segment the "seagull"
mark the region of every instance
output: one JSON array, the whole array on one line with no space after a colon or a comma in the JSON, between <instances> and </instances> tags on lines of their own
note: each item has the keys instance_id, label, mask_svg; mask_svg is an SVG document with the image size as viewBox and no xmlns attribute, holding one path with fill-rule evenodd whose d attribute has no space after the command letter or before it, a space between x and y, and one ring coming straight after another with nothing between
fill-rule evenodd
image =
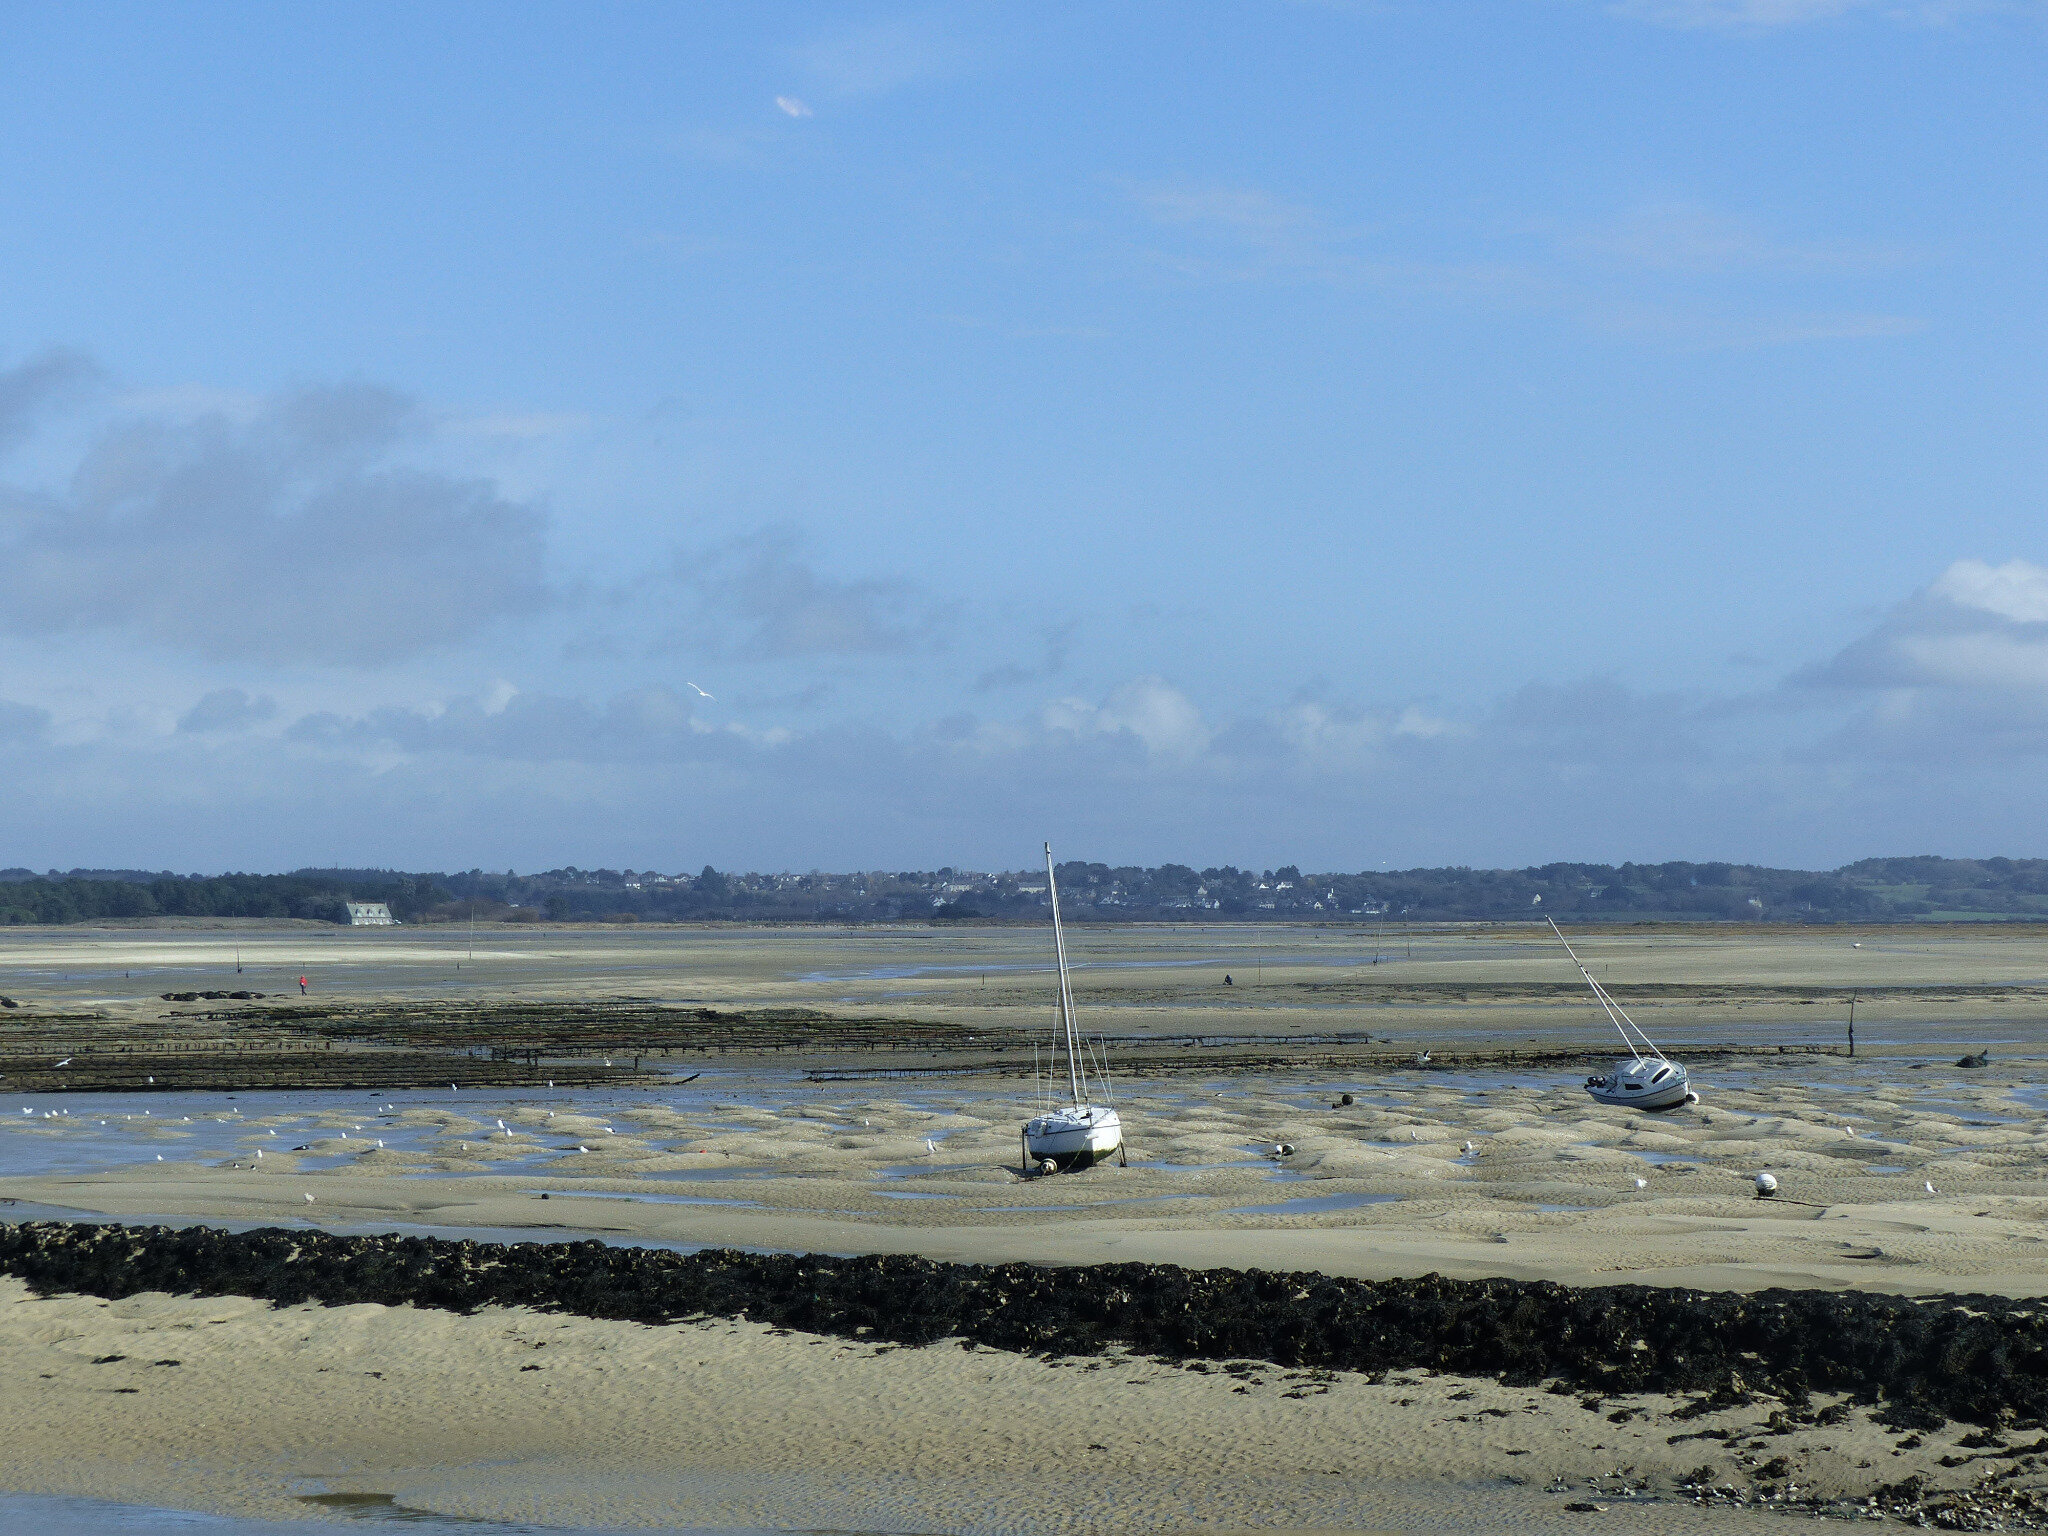
<instances>
[{"instance_id":1,"label":"seagull","mask_svg":"<svg viewBox=\"0 0 2048 1536\"><path fill-rule=\"evenodd\" d=\"M1853 1126L1845 1125L1843 1128L1846 1136L1853 1137L1857 1134Z\"/></svg>"},{"instance_id":2,"label":"seagull","mask_svg":"<svg viewBox=\"0 0 2048 1536\"><path fill-rule=\"evenodd\" d=\"M1926 1192L1931 1195L1939 1193L1930 1181L1926 1181L1923 1186Z\"/></svg>"},{"instance_id":3,"label":"seagull","mask_svg":"<svg viewBox=\"0 0 2048 1536\"><path fill-rule=\"evenodd\" d=\"M55 1063L55 1067L61 1068L70 1065L73 1059L72 1057L67 1057L62 1060Z\"/></svg>"},{"instance_id":4,"label":"seagull","mask_svg":"<svg viewBox=\"0 0 2048 1536\"><path fill-rule=\"evenodd\" d=\"M1463 1145L1463 1150L1466 1155L1471 1155L1474 1151L1474 1143L1470 1140L1466 1140Z\"/></svg>"},{"instance_id":5,"label":"seagull","mask_svg":"<svg viewBox=\"0 0 2048 1536\"><path fill-rule=\"evenodd\" d=\"M1636 1177L1634 1181L1634 1187L1639 1191L1647 1188L1647 1180L1642 1177Z\"/></svg>"},{"instance_id":6,"label":"seagull","mask_svg":"<svg viewBox=\"0 0 2048 1536\"><path fill-rule=\"evenodd\" d=\"M711 695L693 682L687 682L687 686L692 688L699 696L709 701L716 701L715 696Z\"/></svg>"},{"instance_id":7,"label":"seagull","mask_svg":"<svg viewBox=\"0 0 2048 1536\"><path fill-rule=\"evenodd\" d=\"M258 1149L255 1153L255 1156L259 1161L264 1155L261 1149Z\"/></svg>"},{"instance_id":8,"label":"seagull","mask_svg":"<svg viewBox=\"0 0 2048 1536\"><path fill-rule=\"evenodd\" d=\"M314 1196L309 1192L304 1194L304 1198L307 1203L314 1203Z\"/></svg>"},{"instance_id":9,"label":"seagull","mask_svg":"<svg viewBox=\"0 0 2048 1536\"><path fill-rule=\"evenodd\" d=\"M1416 1058L1416 1065L1427 1065L1431 1058L1431 1054L1427 1049Z\"/></svg>"}]
</instances>

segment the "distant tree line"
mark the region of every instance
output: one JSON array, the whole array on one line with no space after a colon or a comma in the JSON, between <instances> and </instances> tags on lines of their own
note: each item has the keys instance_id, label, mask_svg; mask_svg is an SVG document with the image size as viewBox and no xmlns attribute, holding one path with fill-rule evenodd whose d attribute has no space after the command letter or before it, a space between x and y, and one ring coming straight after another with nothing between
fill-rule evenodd
<instances>
[{"instance_id":1,"label":"distant tree line","mask_svg":"<svg viewBox=\"0 0 2048 1536\"><path fill-rule=\"evenodd\" d=\"M0 871L0 924L67 924L116 918L223 917L343 921L345 902L385 902L401 921L413 920L425 910L453 899L436 876L377 871L302 871L287 875L228 874L215 876L78 871L37 876L23 870Z\"/></svg>"},{"instance_id":2,"label":"distant tree line","mask_svg":"<svg viewBox=\"0 0 2048 1536\"><path fill-rule=\"evenodd\" d=\"M2048 918L2048 859L1871 858L1824 873L1718 862L1603 865L1563 862L1510 871L1459 867L1316 874L1288 865L1273 869L1113 866L1076 861L1057 867L1064 909L1075 921L1460 920L1559 917L1581 922L1667 920L1810 922ZM343 920L345 902L385 902L404 923L712 921L783 922L961 921L1039 918L1047 901L1042 870L988 873L955 869L792 874L731 873L707 866L693 874L565 868L527 875L481 871L416 873L368 869L308 869L282 875L183 875L130 870L0 871L0 924L57 924L166 917Z\"/></svg>"}]
</instances>

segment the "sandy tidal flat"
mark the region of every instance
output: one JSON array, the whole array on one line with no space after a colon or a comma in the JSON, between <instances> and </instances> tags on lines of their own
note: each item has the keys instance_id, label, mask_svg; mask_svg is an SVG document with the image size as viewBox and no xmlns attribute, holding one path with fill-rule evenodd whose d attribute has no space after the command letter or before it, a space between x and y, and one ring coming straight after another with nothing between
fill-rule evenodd
<instances>
[{"instance_id":1,"label":"sandy tidal flat","mask_svg":"<svg viewBox=\"0 0 2048 1536\"><path fill-rule=\"evenodd\" d=\"M1741 1287L1787 1284L2035 1294L2048 1289L2048 1107L2027 1065L1997 1059L1986 1069L1764 1058L1699 1073L1700 1106L1654 1118L1597 1106L1568 1080L1413 1071L1346 1083L1268 1075L1205 1081L1168 1078L1121 1085L1132 1164L1039 1180L1018 1170L1016 1127L1033 1106L1028 1084L950 1079L927 1084L805 1082L795 1074L716 1074L696 1084L648 1091L331 1096L313 1105L288 1095L109 1097L0 1102L0 1197L110 1215L601 1233L631 1239L828 1252L912 1252L943 1259L1084 1262L1113 1259L1308 1269L1364 1277L1429 1273ZM1775 1201L1754 1198L1753 1175L1769 1169L1781 1183Z\"/></svg>"},{"instance_id":2,"label":"sandy tidal flat","mask_svg":"<svg viewBox=\"0 0 2048 1536\"><path fill-rule=\"evenodd\" d=\"M1884 1430L1858 1409L1789 1429L1762 1403L1672 1423L1663 1398L1606 1399L1411 1371L1372 1377L1229 1362L1186 1368L1123 1356L1051 1361L945 1344L919 1350L871 1346L727 1321L655 1328L510 1310L468 1316L376 1306L274 1308L241 1298L40 1298L0 1280L0 1429L10 1449L0 1470L3 1487L284 1518L321 1513L308 1495L390 1495L399 1505L469 1518L590 1526L964 1531L1301 1529L1496 1530L1582 1528L1567 1503L1599 1501L1620 1530L1747 1529L1742 1510L1696 1510L1677 1484L1704 1471L1744 1491L1763 1481L1829 1496L1918 1473L1965 1485L1984 1472L1940 1468L1964 1430L1910 1437Z\"/></svg>"}]
</instances>

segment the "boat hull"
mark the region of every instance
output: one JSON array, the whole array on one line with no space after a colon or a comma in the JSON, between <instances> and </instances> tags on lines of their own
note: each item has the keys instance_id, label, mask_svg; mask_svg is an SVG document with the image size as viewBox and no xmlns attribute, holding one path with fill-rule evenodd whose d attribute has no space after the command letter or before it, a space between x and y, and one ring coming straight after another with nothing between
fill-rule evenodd
<instances>
[{"instance_id":1,"label":"boat hull","mask_svg":"<svg viewBox=\"0 0 2048 1536\"><path fill-rule=\"evenodd\" d=\"M1606 1076L1589 1078L1584 1086L1590 1096L1600 1103L1650 1112L1659 1112L1678 1108L1696 1100L1683 1067L1669 1061L1646 1058L1638 1061L1620 1064Z\"/></svg>"},{"instance_id":2,"label":"boat hull","mask_svg":"<svg viewBox=\"0 0 2048 1536\"><path fill-rule=\"evenodd\" d=\"M1035 1167L1050 1162L1062 1172L1086 1168L1120 1154L1123 1142L1120 1116L1113 1109L1087 1107L1055 1112L1035 1118L1024 1126L1023 1139L1027 1160Z\"/></svg>"}]
</instances>

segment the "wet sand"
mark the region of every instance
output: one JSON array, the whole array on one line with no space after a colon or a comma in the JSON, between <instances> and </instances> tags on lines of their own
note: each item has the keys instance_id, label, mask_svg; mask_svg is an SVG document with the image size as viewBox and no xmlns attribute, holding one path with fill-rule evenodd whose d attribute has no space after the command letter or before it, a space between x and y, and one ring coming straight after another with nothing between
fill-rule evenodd
<instances>
[{"instance_id":1,"label":"wet sand","mask_svg":"<svg viewBox=\"0 0 2048 1536\"><path fill-rule=\"evenodd\" d=\"M1018 1171L1017 1125L1033 1106L1031 1084L1003 1076L811 1082L785 1062L677 1062L700 1082L643 1091L386 1093L294 1103L285 1095L0 1095L0 1196L86 1213L375 1228L405 1224L791 1250L1068 1263L1138 1260L1384 1277L1427 1273L1748 1289L1771 1286L2048 1293L2048 1042L2031 989L2048 975L2048 940L2033 932L1881 931L1807 932L1600 935L1585 946L1606 983L1700 987L1634 1009L1654 1037L1772 1048L1698 1066L1699 1107L1650 1118L1593 1105L1570 1072L1168 1073L1117 1081L1133 1162L1039 1180ZM4 1423L18 1448L6 1486L287 1514L307 1486L399 1494L426 1509L577 1524L791 1525L845 1529L1540 1528L1577 1495L1540 1489L1634 1467L1671 1497L1671 1476L1718 1456L1730 1477L1782 1448L1692 1455L1654 1403L1618 1426L1567 1398L1445 1378L1256 1386L1141 1363L1092 1371L955 1348L878 1352L722 1323L699 1329L356 1308L278 1311L239 1302L31 1300L6 1292ZM1092 930L1081 937L1083 1017L1102 1032L1373 1030L1416 1046L1601 1043L1598 1013L1560 996L1394 999L1391 982L1554 983L1558 956L1529 937L1440 931L1374 968L1356 932ZM466 990L894 1010L1019 1031L1043 1029L1047 980L1035 931L666 932L495 934ZM7 958L47 962L43 997L139 1020L236 939L232 934L0 936ZM449 997L459 934L332 935L321 986L362 997ZM1801 1477L1867 1489L1919 1462L1862 1422L1801 1441ZM1771 987L1905 987L1858 1008L1859 1058L1775 1055L1775 1047L1838 1041L1834 1004L1742 990ZM511 1363L539 1329L581 1361L575 1390ZM1722 1529L1754 1517L1663 1502L1659 1529ZM179 1367L95 1366L50 1351L188 1359ZM147 964L150 998L117 992L110 969ZM222 1340L217 1369L169 1336ZM1651 1518L1606 1495L1610 1526ZM1988 1068L1957 1069L1955 1055L1989 1045ZM1749 1181L1768 1169L1782 1194L1760 1202ZM405 1391L362 1373L413 1369Z\"/></svg>"},{"instance_id":2,"label":"wet sand","mask_svg":"<svg viewBox=\"0 0 2048 1536\"><path fill-rule=\"evenodd\" d=\"M1903 1438L1857 1411L1780 1433L1764 1403L1684 1420L1687 1439L1670 1444L1669 1401L1556 1393L1420 1372L1367 1376L1258 1366L1179 1368L1122 1356L1050 1361L944 1344L914 1351L720 1321L658 1329L502 1309L469 1316L377 1306L273 1308L237 1298L32 1299L10 1279L0 1282L0 1432L8 1436L13 1487L283 1518L333 1512L307 1495L387 1495L403 1506L478 1519L572 1525L958 1531L1319 1529L1478 1530L1582 1528L1575 1501L1606 1505L1605 1528L1672 1531L1765 1530L1758 1511L1694 1509L1676 1484L1703 1469L1732 1486L1779 1457L1778 1482L1828 1494L1941 1470L1965 1429Z\"/></svg>"},{"instance_id":3,"label":"wet sand","mask_svg":"<svg viewBox=\"0 0 2048 1536\"><path fill-rule=\"evenodd\" d=\"M918 1015L991 1028L1043 1030L1051 996L1049 935L1038 926L807 928L504 925L479 930L473 950L462 928L347 929L310 925L222 929L0 928L0 989L34 1011L92 1010L112 1021L157 1019L182 1011L159 994L192 989L251 989L290 1002L306 974L315 1001L376 1002L631 997L722 1007L791 1006ZM1366 1029L1419 1043L1480 1039L1599 1044L1604 1027L1554 940L1532 925L1435 927L1377 935L1369 925L1084 925L1071 933L1078 997L1088 1028L1106 1033ZM1710 927L1592 930L1574 941L1604 985L1690 989L1690 994L1644 1000L1636 1010L1660 1044L1728 1040L1841 1044L1848 997L1860 992L1859 1033L1867 1050L1914 1045L1930 1037L2030 1038L2048 1048L2048 928L1955 925L1867 929ZM1496 990L1492 996L1407 992L1460 985Z\"/></svg>"},{"instance_id":4,"label":"wet sand","mask_svg":"<svg viewBox=\"0 0 2048 1536\"><path fill-rule=\"evenodd\" d=\"M158 1216L590 1232L694 1244L1066 1263L1135 1259L1189 1265L1312 1269L1364 1278L1430 1273L1746 1289L1787 1283L1916 1293L1969 1289L2028 1296L2048 1291L2048 1104L2026 1062L1981 1068L1768 1057L1699 1076L1701 1105L1653 1118L1602 1107L1553 1079L1414 1071L1343 1083L1276 1076L1128 1081L1120 1086L1132 1163L1039 1179L1020 1171L1016 1127L1033 1106L1029 1085L1013 1081L808 1083L793 1074L718 1073L691 1086L649 1091L370 1096L309 1111L288 1110L289 1096L159 1096L145 1115L140 1096L35 1097L0 1115L0 1169L31 1170L0 1178L0 1197L127 1218ZM1776 1199L1757 1200L1751 1180L1765 1170L1780 1181Z\"/></svg>"}]
</instances>

